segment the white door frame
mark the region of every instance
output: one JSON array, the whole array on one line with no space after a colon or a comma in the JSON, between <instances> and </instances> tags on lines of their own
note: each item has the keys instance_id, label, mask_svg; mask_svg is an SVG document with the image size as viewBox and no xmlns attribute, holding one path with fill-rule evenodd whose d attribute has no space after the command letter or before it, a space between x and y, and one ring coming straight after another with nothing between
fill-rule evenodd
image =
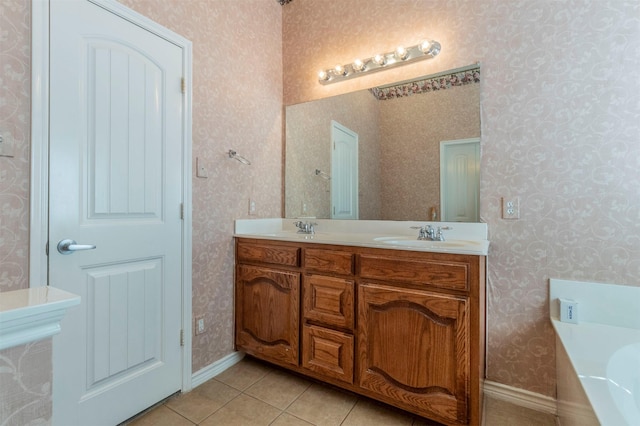
<instances>
[{"instance_id":1,"label":"white door frame","mask_svg":"<svg viewBox=\"0 0 640 426\"><path fill-rule=\"evenodd\" d=\"M31 143L30 220L29 267L29 287L48 286L46 246L48 237L49 126L49 0L32 0L32 44ZM113 0L87 0L132 23L180 47L183 53L183 75L186 83L183 99L184 123L183 127L182 190L183 195L182 270L182 328L184 336L182 371L182 392L190 391L192 387L192 253L192 142L191 138L192 130L192 42Z\"/></svg>"}]
</instances>

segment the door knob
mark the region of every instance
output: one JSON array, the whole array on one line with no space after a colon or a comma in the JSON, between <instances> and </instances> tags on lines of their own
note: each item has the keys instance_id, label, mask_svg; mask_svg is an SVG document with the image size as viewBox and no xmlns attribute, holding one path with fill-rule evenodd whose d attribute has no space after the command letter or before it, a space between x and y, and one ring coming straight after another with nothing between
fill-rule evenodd
<instances>
[{"instance_id":1,"label":"door knob","mask_svg":"<svg viewBox=\"0 0 640 426\"><path fill-rule=\"evenodd\" d=\"M58 242L57 248L58 252L64 255L72 254L76 251L87 250L91 250L97 247L94 245L77 244L75 240L68 239L64 239Z\"/></svg>"}]
</instances>

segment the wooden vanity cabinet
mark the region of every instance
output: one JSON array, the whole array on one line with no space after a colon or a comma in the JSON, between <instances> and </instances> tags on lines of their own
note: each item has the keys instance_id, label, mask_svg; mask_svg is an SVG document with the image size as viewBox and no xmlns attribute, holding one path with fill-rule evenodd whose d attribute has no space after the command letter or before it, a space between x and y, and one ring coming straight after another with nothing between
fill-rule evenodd
<instances>
[{"instance_id":1,"label":"wooden vanity cabinet","mask_svg":"<svg viewBox=\"0 0 640 426\"><path fill-rule=\"evenodd\" d=\"M254 356L283 365L297 366L299 362L300 274L296 269L299 264L299 248L266 244L246 244L239 241L236 247L235 328L235 341L237 347ZM269 265L277 265L280 269L275 269ZM282 270L287 267L292 270Z\"/></svg>"},{"instance_id":2,"label":"wooden vanity cabinet","mask_svg":"<svg viewBox=\"0 0 640 426\"><path fill-rule=\"evenodd\" d=\"M236 248L236 347L256 357L273 362L309 376L379 400L441 423L453 425L481 424L482 384L484 373L484 344L485 256L434 253L237 238Z\"/></svg>"}]
</instances>

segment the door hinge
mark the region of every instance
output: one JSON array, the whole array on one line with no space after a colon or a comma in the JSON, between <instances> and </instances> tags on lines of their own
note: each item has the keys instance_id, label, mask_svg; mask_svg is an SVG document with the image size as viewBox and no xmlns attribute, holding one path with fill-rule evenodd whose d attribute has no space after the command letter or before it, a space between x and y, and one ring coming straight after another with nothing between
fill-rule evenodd
<instances>
[{"instance_id":1,"label":"door hinge","mask_svg":"<svg viewBox=\"0 0 640 426\"><path fill-rule=\"evenodd\" d=\"M49 254L49 243L48 240L45 246L45 251L47 257Z\"/></svg>"},{"instance_id":2,"label":"door hinge","mask_svg":"<svg viewBox=\"0 0 640 426\"><path fill-rule=\"evenodd\" d=\"M182 202L180 205L180 219L184 220L184 205Z\"/></svg>"},{"instance_id":3,"label":"door hinge","mask_svg":"<svg viewBox=\"0 0 640 426\"><path fill-rule=\"evenodd\" d=\"M183 94L186 93L186 81L184 77L182 78L181 79L181 91Z\"/></svg>"},{"instance_id":4,"label":"door hinge","mask_svg":"<svg viewBox=\"0 0 640 426\"><path fill-rule=\"evenodd\" d=\"M182 328L180 331L180 345L181 347L184 346L184 331Z\"/></svg>"}]
</instances>

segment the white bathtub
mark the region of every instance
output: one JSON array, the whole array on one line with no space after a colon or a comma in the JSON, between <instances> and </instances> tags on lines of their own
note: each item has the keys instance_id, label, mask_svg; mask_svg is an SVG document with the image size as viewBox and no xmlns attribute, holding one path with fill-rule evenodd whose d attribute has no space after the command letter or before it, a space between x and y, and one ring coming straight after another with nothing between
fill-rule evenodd
<instances>
[{"instance_id":1,"label":"white bathtub","mask_svg":"<svg viewBox=\"0 0 640 426\"><path fill-rule=\"evenodd\" d=\"M552 279L550 287L551 318L556 334L556 347L558 415L562 426L586 425L620 426L640 426L640 287L635 287L556 280ZM559 321L558 297L578 301L578 325Z\"/></svg>"}]
</instances>

